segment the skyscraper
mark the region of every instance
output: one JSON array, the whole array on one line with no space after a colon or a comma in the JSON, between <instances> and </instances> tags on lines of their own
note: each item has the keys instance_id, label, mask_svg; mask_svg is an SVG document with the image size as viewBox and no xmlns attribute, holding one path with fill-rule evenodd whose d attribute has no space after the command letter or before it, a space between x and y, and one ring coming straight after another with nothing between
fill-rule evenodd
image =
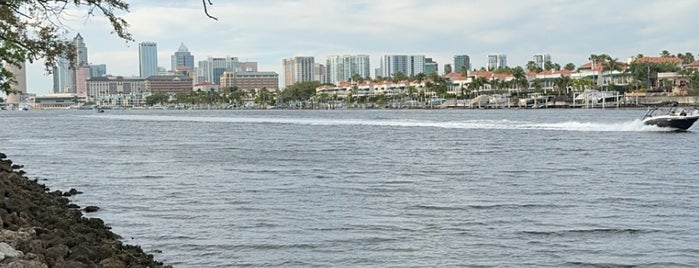
<instances>
[{"instance_id":1,"label":"skyscraper","mask_svg":"<svg viewBox=\"0 0 699 268\"><path fill-rule=\"evenodd\" d=\"M58 57L56 64L53 68L52 74L53 76L53 93L67 93L74 84L74 74L72 79L70 70L71 68L70 64L70 60L64 57Z\"/></svg>"},{"instance_id":2,"label":"skyscraper","mask_svg":"<svg viewBox=\"0 0 699 268\"><path fill-rule=\"evenodd\" d=\"M158 74L157 49L157 44L154 42L143 42L139 44L139 74L141 78L147 78L150 76Z\"/></svg>"},{"instance_id":3,"label":"skyscraper","mask_svg":"<svg viewBox=\"0 0 699 268\"><path fill-rule=\"evenodd\" d=\"M384 55L381 61L381 68L383 77L393 77L397 73L401 73L407 76L411 76L415 75L419 73L424 73L425 59L425 55Z\"/></svg>"},{"instance_id":4,"label":"skyscraper","mask_svg":"<svg viewBox=\"0 0 699 268\"><path fill-rule=\"evenodd\" d=\"M107 73L105 64L91 64L90 66L89 64L90 72L90 76L91 78L100 77L106 76Z\"/></svg>"},{"instance_id":5,"label":"skyscraper","mask_svg":"<svg viewBox=\"0 0 699 268\"><path fill-rule=\"evenodd\" d=\"M285 86L289 86L299 82L313 81L314 77L315 77L314 72L315 63L314 62L314 57L296 57L292 58L283 60L284 72Z\"/></svg>"},{"instance_id":6,"label":"skyscraper","mask_svg":"<svg viewBox=\"0 0 699 268\"><path fill-rule=\"evenodd\" d=\"M470 70L471 69L470 58L468 55L455 55L454 58L454 63L453 67L454 67L453 71L456 72L461 72L465 66L466 70Z\"/></svg>"},{"instance_id":7,"label":"skyscraper","mask_svg":"<svg viewBox=\"0 0 699 268\"><path fill-rule=\"evenodd\" d=\"M368 55L345 55L341 56L337 55L331 55L327 57L326 64L326 78L327 82L335 84L344 81L349 81L356 74L363 78L369 78L371 73L370 63L370 59Z\"/></svg>"},{"instance_id":8,"label":"skyscraper","mask_svg":"<svg viewBox=\"0 0 699 268\"><path fill-rule=\"evenodd\" d=\"M489 54L488 57L488 64L487 66L488 70L495 70L501 68L507 67L507 58L505 54Z\"/></svg>"},{"instance_id":9,"label":"skyscraper","mask_svg":"<svg viewBox=\"0 0 699 268\"><path fill-rule=\"evenodd\" d=\"M75 45L76 51L76 67L85 66L89 65L88 64L88 51L83 39L82 36L78 33L74 39L73 42L74 47Z\"/></svg>"},{"instance_id":10,"label":"skyscraper","mask_svg":"<svg viewBox=\"0 0 699 268\"><path fill-rule=\"evenodd\" d=\"M425 58L425 61L423 71L424 74L428 75L434 72L434 73L438 73L438 63L436 62L431 58Z\"/></svg>"},{"instance_id":11,"label":"skyscraper","mask_svg":"<svg viewBox=\"0 0 699 268\"><path fill-rule=\"evenodd\" d=\"M6 103L10 105L16 106L20 103L21 99L21 95L27 94L26 83L26 70L24 62L18 66L10 64L5 63L4 66L6 70L13 74L13 78L15 82L11 84L11 89L20 92L20 94L9 94L7 97Z\"/></svg>"},{"instance_id":12,"label":"skyscraper","mask_svg":"<svg viewBox=\"0 0 699 268\"><path fill-rule=\"evenodd\" d=\"M181 66L186 66L189 70L194 70L195 66L194 65L194 58L185 45L182 42L178 50L171 57L171 70L177 70Z\"/></svg>"},{"instance_id":13,"label":"skyscraper","mask_svg":"<svg viewBox=\"0 0 699 268\"><path fill-rule=\"evenodd\" d=\"M233 72L238 71L242 71L240 63L238 57L230 57L229 56L220 58L208 57L207 60L202 61L198 61L197 76L204 80L199 82L210 82L215 84L220 85L221 76L227 71Z\"/></svg>"},{"instance_id":14,"label":"skyscraper","mask_svg":"<svg viewBox=\"0 0 699 268\"><path fill-rule=\"evenodd\" d=\"M546 62L550 62L551 61L551 57L550 54L546 54L540 53L538 54L534 54L533 56L533 60L536 65L541 68L544 68Z\"/></svg>"},{"instance_id":15,"label":"skyscraper","mask_svg":"<svg viewBox=\"0 0 699 268\"><path fill-rule=\"evenodd\" d=\"M82 37L79 32L73 40L73 44L76 50L74 61L74 66L71 65L71 60L64 56L58 58L57 64L53 69L53 93L76 93L76 71L79 67L88 66L88 52Z\"/></svg>"}]
</instances>

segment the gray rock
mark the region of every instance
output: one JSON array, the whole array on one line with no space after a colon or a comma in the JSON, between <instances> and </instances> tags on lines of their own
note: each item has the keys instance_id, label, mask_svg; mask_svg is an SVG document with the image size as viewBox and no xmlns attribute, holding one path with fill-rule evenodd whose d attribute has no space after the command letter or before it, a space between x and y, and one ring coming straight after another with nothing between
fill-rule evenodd
<instances>
[{"instance_id":1,"label":"gray rock","mask_svg":"<svg viewBox=\"0 0 699 268\"><path fill-rule=\"evenodd\" d=\"M20 251L18 251L7 243L1 242L0 245L0 253L1 253L7 258L19 258L23 256L24 254Z\"/></svg>"},{"instance_id":2,"label":"gray rock","mask_svg":"<svg viewBox=\"0 0 699 268\"><path fill-rule=\"evenodd\" d=\"M13 268L48 268L48 266L47 265L37 261L33 260L18 260L10 263L2 267Z\"/></svg>"}]
</instances>

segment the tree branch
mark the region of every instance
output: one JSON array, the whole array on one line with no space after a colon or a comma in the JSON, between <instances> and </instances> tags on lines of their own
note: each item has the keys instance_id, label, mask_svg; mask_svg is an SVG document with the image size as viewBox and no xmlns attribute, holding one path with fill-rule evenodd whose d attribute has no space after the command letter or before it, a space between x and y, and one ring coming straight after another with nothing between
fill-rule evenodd
<instances>
[{"instance_id":1,"label":"tree branch","mask_svg":"<svg viewBox=\"0 0 699 268\"><path fill-rule=\"evenodd\" d=\"M207 0L202 0L202 4L203 4L204 11L207 16L208 17L214 20L218 20L219 19L209 14L207 4ZM208 5L212 5L214 4L210 1L212 0L208 0Z\"/></svg>"}]
</instances>

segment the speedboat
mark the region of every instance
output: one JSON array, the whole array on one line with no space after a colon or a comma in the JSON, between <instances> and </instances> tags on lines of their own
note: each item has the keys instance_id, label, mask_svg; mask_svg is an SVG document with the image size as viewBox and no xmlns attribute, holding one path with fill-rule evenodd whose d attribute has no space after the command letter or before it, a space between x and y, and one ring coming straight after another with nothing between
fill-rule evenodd
<instances>
[{"instance_id":1,"label":"speedboat","mask_svg":"<svg viewBox=\"0 0 699 268\"><path fill-rule=\"evenodd\" d=\"M679 131L685 131L691 127L699 118L699 111L695 110L689 111L679 107L675 101L667 112L663 112L659 107L650 108L643 118L642 121L644 125L651 125L664 128L670 128Z\"/></svg>"}]
</instances>

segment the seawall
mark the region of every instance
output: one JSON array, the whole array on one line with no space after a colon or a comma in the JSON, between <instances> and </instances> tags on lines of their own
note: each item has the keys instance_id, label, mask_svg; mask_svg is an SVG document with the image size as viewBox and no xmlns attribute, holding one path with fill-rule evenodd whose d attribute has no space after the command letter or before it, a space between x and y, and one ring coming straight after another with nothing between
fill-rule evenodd
<instances>
[{"instance_id":1,"label":"seawall","mask_svg":"<svg viewBox=\"0 0 699 268\"><path fill-rule=\"evenodd\" d=\"M14 164L5 154L0 153L0 195L3 199L0 204L0 267L23 267L27 268L40 267L107 267L111 268L128 267L171 267L155 260L153 256L144 252L139 246L123 244L118 235L111 231L100 218L90 218L83 215L83 211L95 211L98 207L87 207L83 209L71 203L67 197L81 193L73 188L69 192L51 191L46 186L26 177L21 165Z\"/></svg>"}]
</instances>

